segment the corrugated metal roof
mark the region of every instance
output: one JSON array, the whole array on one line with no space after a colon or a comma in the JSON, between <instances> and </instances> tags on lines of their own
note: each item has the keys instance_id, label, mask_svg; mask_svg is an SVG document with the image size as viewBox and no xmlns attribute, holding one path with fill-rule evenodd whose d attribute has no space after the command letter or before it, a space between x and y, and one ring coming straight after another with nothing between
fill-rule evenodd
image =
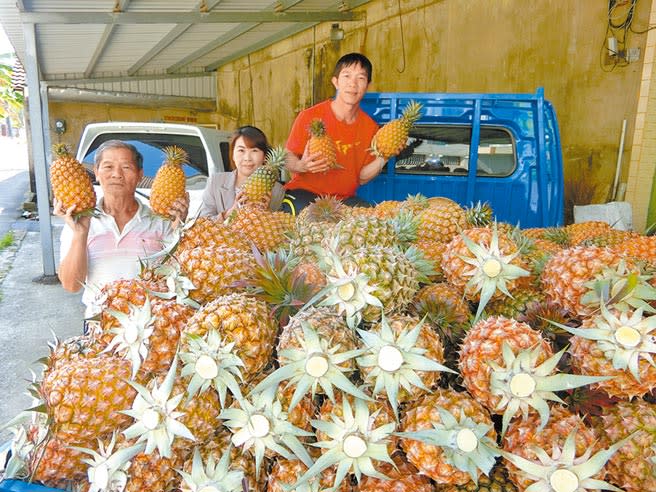
<instances>
[{"instance_id":1,"label":"corrugated metal roof","mask_svg":"<svg viewBox=\"0 0 656 492\"><path fill-rule=\"evenodd\" d=\"M222 65L322 22L339 22L358 18L358 13L352 10L369 0L93 0L0 0L0 21L21 60L25 57L24 25L35 24L36 48L42 80L51 85L113 90L117 87L132 92L137 90L173 91L172 95L199 97L215 97L214 70ZM170 83L143 83L149 80L169 80ZM189 78L198 78L193 84ZM191 91L194 95L180 92Z\"/></svg>"}]
</instances>

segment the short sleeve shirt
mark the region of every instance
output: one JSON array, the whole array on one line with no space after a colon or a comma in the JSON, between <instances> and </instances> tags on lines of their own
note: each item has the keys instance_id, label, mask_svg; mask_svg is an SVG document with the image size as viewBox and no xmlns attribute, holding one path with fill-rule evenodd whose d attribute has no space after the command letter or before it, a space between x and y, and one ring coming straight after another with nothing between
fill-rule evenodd
<instances>
[{"instance_id":1,"label":"short sleeve shirt","mask_svg":"<svg viewBox=\"0 0 656 492\"><path fill-rule=\"evenodd\" d=\"M136 278L140 272L141 266L139 260L163 249L166 240L172 237L171 221L154 214L147 206L139 202L139 207L135 215L120 232L113 217L103 212L103 202L101 197L97 207L101 216L91 218L87 242L88 260L88 271L82 299L86 307L85 317L90 317L101 311L96 299L97 291L107 283L115 280ZM66 224L61 232L60 259L64 258L71 247L73 232Z\"/></svg>"},{"instance_id":2,"label":"short sleeve shirt","mask_svg":"<svg viewBox=\"0 0 656 492\"><path fill-rule=\"evenodd\" d=\"M350 124L339 120L335 116L331 107L331 100L327 100L299 113L293 125L286 144L286 148L300 157L303 153L310 136L308 129L313 119L318 118L323 120L327 132L335 142L337 151L336 160L342 169L332 169L324 173L292 173L292 178L286 185L286 190L303 189L319 195L334 195L340 198L347 198L355 195L359 184L359 175L363 167L373 161L374 157L369 151L371 141L379 127L372 118L359 108L354 122Z\"/></svg>"}]
</instances>

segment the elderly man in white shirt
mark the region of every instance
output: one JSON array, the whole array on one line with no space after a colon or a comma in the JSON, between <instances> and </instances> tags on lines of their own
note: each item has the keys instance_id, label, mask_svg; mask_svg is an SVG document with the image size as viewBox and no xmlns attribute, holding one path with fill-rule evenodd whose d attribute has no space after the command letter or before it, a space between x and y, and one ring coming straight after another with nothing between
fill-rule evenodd
<instances>
[{"instance_id":1,"label":"elderly man in white shirt","mask_svg":"<svg viewBox=\"0 0 656 492\"><path fill-rule=\"evenodd\" d=\"M74 207L64 210L61 202L54 200L54 213L65 218L66 223L61 236L60 262L58 275L63 287L68 291L77 292L84 286L82 301L86 305L85 317L89 318L100 312L100 306L96 304L96 291L105 284L114 280L135 278L140 272L140 259L160 251L176 226L186 218L190 199L176 200L170 213L177 219L173 222L156 215L135 197L136 188L143 176L143 158L134 146L118 140L104 142L98 149L95 158L94 171L104 195L98 202L99 217L81 217L74 219L72 215Z\"/></svg>"}]
</instances>

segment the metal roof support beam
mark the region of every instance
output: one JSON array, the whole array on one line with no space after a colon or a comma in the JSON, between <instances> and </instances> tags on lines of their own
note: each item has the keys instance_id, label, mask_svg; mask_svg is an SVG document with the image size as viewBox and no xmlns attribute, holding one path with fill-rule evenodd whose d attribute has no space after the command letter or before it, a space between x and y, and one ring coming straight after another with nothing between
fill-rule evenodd
<instances>
[{"instance_id":1,"label":"metal roof support beam","mask_svg":"<svg viewBox=\"0 0 656 492\"><path fill-rule=\"evenodd\" d=\"M232 30L193 52L166 69L169 74L175 73L182 68L197 59L226 44L259 25L258 23L243 23ZM278 12L292 7L301 2L303 0L291 0L280 4Z\"/></svg>"},{"instance_id":2,"label":"metal roof support beam","mask_svg":"<svg viewBox=\"0 0 656 492\"><path fill-rule=\"evenodd\" d=\"M143 66L151 60L192 26L192 24L179 24L170 31L151 49L127 70L128 75L132 76ZM206 7L210 10L215 6L222 1L220 0L214 0L206 4ZM201 2L197 4L196 8L199 8L204 4Z\"/></svg>"},{"instance_id":3,"label":"metal roof support beam","mask_svg":"<svg viewBox=\"0 0 656 492\"><path fill-rule=\"evenodd\" d=\"M47 99L43 102L40 84L40 76L36 43L35 24L23 24L23 31L25 43L25 62L24 66L26 74L28 94L28 111L30 124L31 146L36 182L37 209L39 216L39 223L44 277L50 277L55 276L54 252L50 213L49 193L46 158L46 146L49 139L46 134L48 130L47 111Z\"/></svg>"},{"instance_id":4,"label":"metal roof support beam","mask_svg":"<svg viewBox=\"0 0 656 492\"><path fill-rule=\"evenodd\" d=\"M209 72L214 71L219 67L237 59L259 50L276 42L303 31L313 26L318 24L318 22L312 23L305 23L292 26L280 32L266 38L226 57L222 58L211 64L206 66L205 70Z\"/></svg>"},{"instance_id":5,"label":"metal roof support beam","mask_svg":"<svg viewBox=\"0 0 656 492\"><path fill-rule=\"evenodd\" d=\"M352 21L362 19L362 14L354 12L323 11L315 12L283 12L279 13L271 11L252 12L236 11L218 11L205 13L197 12L120 12L116 13L90 12L28 12L20 14L21 22L35 24L133 24L185 24L240 23L247 22L270 23Z\"/></svg>"},{"instance_id":6,"label":"metal roof support beam","mask_svg":"<svg viewBox=\"0 0 656 492\"><path fill-rule=\"evenodd\" d=\"M46 83L57 86L65 86L68 84L87 84L137 81L166 80L182 78L209 77L214 75L203 70L203 72L176 73L175 78L168 74L158 74L131 76L123 75L101 77L79 78L56 78L44 80Z\"/></svg>"},{"instance_id":7,"label":"metal roof support beam","mask_svg":"<svg viewBox=\"0 0 656 492\"><path fill-rule=\"evenodd\" d=\"M115 24L106 26L102 35L90 60L84 73L85 77L91 76L98 62L108 43L115 28ZM130 1L131 0L121 0L118 5L118 9L122 11L126 8Z\"/></svg>"}]
</instances>

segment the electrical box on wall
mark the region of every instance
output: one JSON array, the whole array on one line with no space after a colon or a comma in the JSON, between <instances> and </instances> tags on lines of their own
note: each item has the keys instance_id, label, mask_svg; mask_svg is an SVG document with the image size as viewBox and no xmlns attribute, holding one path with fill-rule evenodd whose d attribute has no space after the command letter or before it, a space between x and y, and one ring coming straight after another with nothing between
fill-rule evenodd
<instances>
[{"instance_id":1,"label":"electrical box on wall","mask_svg":"<svg viewBox=\"0 0 656 492\"><path fill-rule=\"evenodd\" d=\"M626 61L627 63L636 62L639 60L640 56L640 48L635 47L637 48L631 48L627 49L626 54Z\"/></svg>"}]
</instances>

